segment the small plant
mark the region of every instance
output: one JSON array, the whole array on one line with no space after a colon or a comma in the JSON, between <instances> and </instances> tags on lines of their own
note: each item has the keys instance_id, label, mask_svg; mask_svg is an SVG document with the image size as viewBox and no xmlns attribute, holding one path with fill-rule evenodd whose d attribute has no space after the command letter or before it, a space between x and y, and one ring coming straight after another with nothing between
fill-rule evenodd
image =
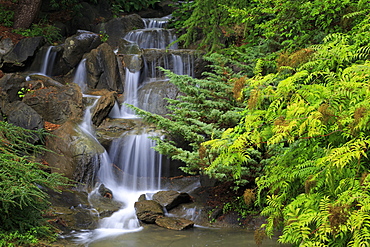
<instances>
[{"instance_id":1,"label":"small plant","mask_svg":"<svg viewBox=\"0 0 370 247\"><path fill-rule=\"evenodd\" d=\"M23 36L28 37L34 37L41 36L45 37L46 41L51 44L53 42L61 39L60 29L56 27L48 24L39 23L37 24L33 24L31 28L25 29L14 29L16 30L12 31Z\"/></svg>"},{"instance_id":2,"label":"small plant","mask_svg":"<svg viewBox=\"0 0 370 247\"><path fill-rule=\"evenodd\" d=\"M107 42L108 38L109 40L109 35L108 34L103 32L104 31L100 31L99 36L102 42Z\"/></svg>"},{"instance_id":3,"label":"small plant","mask_svg":"<svg viewBox=\"0 0 370 247\"><path fill-rule=\"evenodd\" d=\"M2 25L7 27L11 27L13 24L14 11L8 10L2 6L0 6L0 23L2 23Z\"/></svg>"},{"instance_id":4,"label":"small plant","mask_svg":"<svg viewBox=\"0 0 370 247\"><path fill-rule=\"evenodd\" d=\"M18 91L17 95L18 93L18 97L22 98L25 97L26 93L30 92L31 90L28 88L23 87Z\"/></svg>"}]
</instances>

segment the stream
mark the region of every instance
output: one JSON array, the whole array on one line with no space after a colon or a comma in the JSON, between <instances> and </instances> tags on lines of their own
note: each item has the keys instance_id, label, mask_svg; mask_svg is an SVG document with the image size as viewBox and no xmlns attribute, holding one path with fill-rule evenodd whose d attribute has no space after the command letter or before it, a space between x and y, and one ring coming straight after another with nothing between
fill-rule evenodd
<instances>
[{"instance_id":1,"label":"stream","mask_svg":"<svg viewBox=\"0 0 370 247\"><path fill-rule=\"evenodd\" d=\"M196 246L256 246L253 232L238 227L232 228L221 228L207 227L195 224L194 228L181 231L168 230L154 225L142 225L136 217L134 205L140 195L145 194L149 199L156 191L168 189L161 183L163 157L151 148L156 144L150 137L159 134L143 127L143 129L125 133L114 140L106 151L99 156L100 164L95 179L98 183L93 191L88 195L90 199L102 184L111 190L115 200L122 204L121 208L110 216L100 219L97 229L77 232L62 236L59 242L66 246L112 247L119 246L135 247L162 246L185 247ZM193 58L188 52L181 55L167 54L160 63L155 61L147 62L143 56L144 69L124 68L125 74L123 81L125 94L124 103L135 105L145 110L149 110L152 105L148 100L155 97L150 90L143 97L139 97L138 90L145 85L161 80L166 80L163 76L158 78L160 73L156 67L160 66L170 70L177 74L193 76L194 74L192 62ZM177 50L177 45L167 46L177 39L171 30L164 29L169 17L159 19L145 19L146 28L132 31L126 35L125 39L138 45L142 49L148 49L153 51L166 53L166 49ZM91 120L91 110L99 97L84 94L84 97L90 98L91 106L87 107L83 120L79 126L80 130L93 139L99 144ZM108 117L116 119L139 119L130 109L117 102ZM83 93L87 90L86 81L85 60L82 60L76 71L74 82L80 86ZM275 239L266 239L260 246L280 246ZM184 217L192 219L199 213L194 210L184 210ZM187 188L182 188L182 192L192 192L199 184L195 183ZM131 62L138 63L142 57L131 53ZM42 68L42 73L47 74L47 68Z\"/></svg>"}]
</instances>

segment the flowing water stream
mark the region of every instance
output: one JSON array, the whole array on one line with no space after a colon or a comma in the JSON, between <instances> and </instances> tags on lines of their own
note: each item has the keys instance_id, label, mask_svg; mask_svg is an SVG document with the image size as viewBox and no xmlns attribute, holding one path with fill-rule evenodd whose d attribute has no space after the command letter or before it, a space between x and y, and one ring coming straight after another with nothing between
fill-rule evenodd
<instances>
[{"instance_id":1,"label":"flowing water stream","mask_svg":"<svg viewBox=\"0 0 370 247\"><path fill-rule=\"evenodd\" d=\"M149 137L157 134L144 129L139 131L128 132L111 142L110 148L102 153L99 158L100 164L96 174L97 186L88 196L93 196L102 184L111 190L115 200L122 204L121 208L110 216L100 220L99 225L95 230L88 230L72 234L69 238L71 239L71 246L109 247L128 246L138 247L159 246L183 247L188 246L256 246L253 237L253 233L238 228L232 229L218 229L204 227L197 225L192 229L179 232L165 229L152 225L141 225L135 214L134 204L142 194L146 194L148 200L156 192L161 189L165 189L161 183L162 157L151 148L156 144ZM160 65L155 60L145 66L145 71L132 71L125 67L125 77L124 86L125 96L124 103L139 106L138 91L140 86L158 80L158 74L160 74L156 68L159 65L181 75L188 75L193 76L193 57L187 54L186 56L167 54ZM176 36L169 30L164 29L169 17L159 19L145 19L146 28L128 33L125 39L136 43L143 49L177 49L177 45L167 46L175 40ZM83 94L92 102L86 109L83 121L78 128L97 142L94 128L91 122L91 111L99 97ZM78 84L83 92L87 91L85 60L82 60L76 71L74 82ZM113 118L138 118L129 108L116 104L109 116ZM184 210L184 217L192 219L198 213L196 208ZM278 246L275 240L266 240L261 246ZM189 192L199 185L195 184L187 188L183 188L183 192ZM150 91L145 98L151 98ZM147 78L141 79L144 73ZM42 73L47 73L44 67ZM145 107L145 102L140 104Z\"/></svg>"}]
</instances>

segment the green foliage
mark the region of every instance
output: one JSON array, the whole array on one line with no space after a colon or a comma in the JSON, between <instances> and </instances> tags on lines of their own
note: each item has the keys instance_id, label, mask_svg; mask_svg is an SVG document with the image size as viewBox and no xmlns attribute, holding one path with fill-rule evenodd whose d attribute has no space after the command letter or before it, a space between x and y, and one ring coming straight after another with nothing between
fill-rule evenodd
<instances>
[{"instance_id":1,"label":"green foliage","mask_svg":"<svg viewBox=\"0 0 370 247\"><path fill-rule=\"evenodd\" d=\"M147 8L152 7L157 3L161 1L159 0L146 0L138 1L132 0L128 1L124 0L112 0L112 8L113 12L117 15L120 13L127 12L139 11Z\"/></svg>"},{"instance_id":2,"label":"green foliage","mask_svg":"<svg viewBox=\"0 0 370 247\"><path fill-rule=\"evenodd\" d=\"M185 34L180 37L178 41L183 41L185 46L188 46L196 41L201 40L200 47L208 51L213 51L232 44L254 46L263 43L275 43L274 47L275 51L279 49L286 48L292 49L303 48L311 44L319 44L325 36L334 32L346 32L361 22L369 11L370 3L362 0L336 0L324 1L318 0L310 1L306 0L292 1L274 0L252 1L233 1L195 0L193 6L194 10L191 16L184 22L182 27L186 29Z\"/></svg>"},{"instance_id":3,"label":"green foliage","mask_svg":"<svg viewBox=\"0 0 370 247\"><path fill-rule=\"evenodd\" d=\"M4 6L0 6L0 22L1 24L7 27L11 27L13 24L14 11L6 9Z\"/></svg>"},{"instance_id":4,"label":"green foliage","mask_svg":"<svg viewBox=\"0 0 370 247\"><path fill-rule=\"evenodd\" d=\"M171 28L175 28L181 31L184 26L184 22L189 19L194 9L194 1L186 0L188 1L184 1L177 3L173 4L173 5L176 9L171 13L172 17L171 22L170 22L168 27Z\"/></svg>"},{"instance_id":5,"label":"green foliage","mask_svg":"<svg viewBox=\"0 0 370 247\"><path fill-rule=\"evenodd\" d=\"M230 16L224 8L223 5L239 8L243 8L249 5L247 1L241 0L237 1L225 0L220 1L210 0L196 0L191 6L193 10L190 17L183 22L183 28L187 28L185 34L181 35L178 41L184 43L184 46L187 47L200 39L201 41L199 45L200 48L211 52L219 49L223 47L225 42L226 34L232 32L235 24Z\"/></svg>"},{"instance_id":6,"label":"green foliage","mask_svg":"<svg viewBox=\"0 0 370 247\"><path fill-rule=\"evenodd\" d=\"M224 165L235 166L233 177L238 178L239 172L250 157L256 152L261 152L260 164L264 166L264 174L256 179L258 190L257 202L264 207L262 214L268 217L268 223L263 226L270 237L278 229L284 229L278 241L296 246L368 246L370 239L369 176L368 153L370 141L369 137L370 103L368 82L370 78L369 48L362 45L362 41L356 38L362 35L366 37L366 33L356 33L355 35L331 34L324 39L324 43L310 48L315 51L307 61L295 68L283 69L279 73L263 75L258 68L254 77L246 80L246 85L243 95L248 105L242 113L242 119L237 126L223 133L222 137L204 143L209 153L213 153L216 157L207 169L212 170Z\"/></svg>"},{"instance_id":7,"label":"green foliage","mask_svg":"<svg viewBox=\"0 0 370 247\"><path fill-rule=\"evenodd\" d=\"M138 114L144 118L148 122L153 123L161 130L165 136L164 138L156 138L157 143L156 150L163 154L167 155L173 159L182 161L187 165L182 169L188 173L197 173L205 171L203 168L209 164L209 160L200 144L214 137L219 137L224 130L235 125L239 120L241 116L237 113L239 104L234 97L233 89L236 81L238 81L238 75L232 73L230 69L224 65L229 62L225 57L214 54L209 58L214 63L213 67L213 72L204 73L205 79L197 79L187 76L177 75L166 71L166 75L170 78L171 83L177 86L180 92L180 96L176 99L167 99L170 104L168 107L170 113L165 116L161 116L154 114L135 108ZM229 175L220 173L219 178L226 180L230 179Z\"/></svg>"},{"instance_id":8,"label":"green foliage","mask_svg":"<svg viewBox=\"0 0 370 247\"><path fill-rule=\"evenodd\" d=\"M76 14L78 14L79 11L81 11L82 7L78 0L51 0L50 3L51 7L52 7L56 9L67 10L71 10ZM92 1L96 3L96 1Z\"/></svg>"},{"instance_id":9,"label":"green foliage","mask_svg":"<svg viewBox=\"0 0 370 247\"><path fill-rule=\"evenodd\" d=\"M26 37L34 37L41 36L45 37L46 41L51 44L52 43L60 40L61 36L59 28L56 27L51 25L42 23L37 23L39 24L32 24L31 28L25 29L16 29L12 31L16 33Z\"/></svg>"},{"instance_id":10,"label":"green foliage","mask_svg":"<svg viewBox=\"0 0 370 247\"><path fill-rule=\"evenodd\" d=\"M30 144L28 140L34 139L36 135L42 141L45 134L41 131L26 130L1 121L0 126L0 220L1 223L0 230L0 236L6 236L0 242L0 246L11 246L6 244L8 242L16 243L25 246L32 243L41 238L50 238L53 234L51 228L42 216L49 207L48 196L44 189L49 188L55 190L60 186L66 185L66 179L59 174L55 173L51 174L47 172L47 167L34 161L36 154L46 151L43 146Z\"/></svg>"}]
</instances>

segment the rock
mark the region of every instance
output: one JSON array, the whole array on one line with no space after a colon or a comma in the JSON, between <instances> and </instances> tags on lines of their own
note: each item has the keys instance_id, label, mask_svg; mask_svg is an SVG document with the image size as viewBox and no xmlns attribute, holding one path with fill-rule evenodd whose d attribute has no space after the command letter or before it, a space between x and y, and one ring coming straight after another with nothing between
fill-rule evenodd
<instances>
[{"instance_id":1,"label":"rock","mask_svg":"<svg viewBox=\"0 0 370 247\"><path fill-rule=\"evenodd\" d=\"M115 55L111 47L106 43L104 43L95 49L85 56L86 60L87 80L88 88L93 89L106 89L110 91L114 91L123 92L123 86L120 78L117 60Z\"/></svg>"},{"instance_id":2,"label":"rock","mask_svg":"<svg viewBox=\"0 0 370 247\"><path fill-rule=\"evenodd\" d=\"M160 115L164 115L170 112L166 108L169 104L166 98L175 99L179 94L179 90L175 85L168 81L156 81L154 82L148 83L141 87L138 91L138 107L149 112Z\"/></svg>"},{"instance_id":3,"label":"rock","mask_svg":"<svg viewBox=\"0 0 370 247\"><path fill-rule=\"evenodd\" d=\"M44 158L50 165L52 172L58 172L63 174L67 177L81 184L85 190L89 191L95 183L95 172L99 169L100 159L100 154L104 152L105 150L95 139L81 131L76 123L68 121L52 132L53 136L48 136L46 142L46 147L53 152L47 152Z\"/></svg>"},{"instance_id":4,"label":"rock","mask_svg":"<svg viewBox=\"0 0 370 247\"><path fill-rule=\"evenodd\" d=\"M146 223L155 223L156 219L159 217L164 215L164 212L162 207L158 202L151 200L143 200L145 201L141 201L135 202L135 208L138 219Z\"/></svg>"},{"instance_id":5,"label":"rock","mask_svg":"<svg viewBox=\"0 0 370 247\"><path fill-rule=\"evenodd\" d=\"M35 130L42 129L44 125L43 120L43 119L36 111L26 104L20 101L16 101L14 102L9 104L8 107L7 111L5 113L7 116L7 120L8 122L17 126L22 127L26 129Z\"/></svg>"},{"instance_id":6,"label":"rock","mask_svg":"<svg viewBox=\"0 0 370 247\"><path fill-rule=\"evenodd\" d=\"M130 15L118 18L115 18L105 23L101 23L99 27L100 31L107 34L109 38L108 37L107 43L113 47L117 47L121 39L130 31L136 29L142 29L145 27L144 23L142 19L139 15L135 14Z\"/></svg>"},{"instance_id":7,"label":"rock","mask_svg":"<svg viewBox=\"0 0 370 247\"><path fill-rule=\"evenodd\" d=\"M1 67L4 72L10 72L22 68L26 67L27 64L30 63L31 57L33 57L38 49L44 44L44 38L42 37L31 37L29 38L25 38L19 41L3 58L2 65L0 65L0 69Z\"/></svg>"},{"instance_id":8,"label":"rock","mask_svg":"<svg viewBox=\"0 0 370 247\"><path fill-rule=\"evenodd\" d=\"M168 217L158 217L155 222L157 225L168 229L175 230L182 230L193 227L194 226L194 222L193 221L182 218Z\"/></svg>"},{"instance_id":9,"label":"rock","mask_svg":"<svg viewBox=\"0 0 370 247\"><path fill-rule=\"evenodd\" d=\"M91 50L96 48L102 43L98 34L89 31L79 30L77 34L70 37L65 40L64 45L64 51L62 57L63 60L69 67L71 69L78 65L82 58L84 54L90 52Z\"/></svg>"},{"instance_id":10,"label":"rock","mask_svg":"<svg viewBox=\"0 0 370 247\"><path fill-rule=\"evenodd\" d=\"M18 93L22 88L26 86L26 77L17 73L7 73L1 78L0 79L0 86L1 90L5 97L7 102L12 102L21 100L18 94Z\"/></svg>"},{"instance_id":11,"label":"rock","mask_svg":"<svg viewBox=\"0 0 370 247\"><path fill-rule=\"evenodd\" d=\"M106 188L104 184L101 184L98 189L99 194L103 197L105 198L112 199L113 199L113 193L110 189Z\"/></svg>"},{"instance_id":12,"label":"rock","mask_svg":"<svg viewBox=\"0 0 370 247\"><path fill-rule=\"evenodd\" d=\"M33 74L29 75L29 78L34 81L41 83L41 88L53 86L59 88L65 87L64 86L64 85L57 81L47 76L39 74ZM34 85L32 88L32 89L36 89Z\"/></svg>"},{"instance_id":13,"label":"rock","mask_svg":"<svg viewBox=\"0 0 370 247\"><path fill-rule=\"evenodd\" d=\"M98 212L100 217L107 217L111 216L114 212L118 211L123 206L122 202L121 202L114 200L112 191L108 188L106 188L104 184L101 184L100 186L89 195L89 201L92 207Z\"/></svg>"},{"instance_id":14,"label":"rock","mask_svg":"<svg viewBox=\"0 0 370 247\"><path fill-rule=\"evenodd\" d=\"M92 115L92 121L95 126L99 126L108 115L113 107L115 103L115 92L110 92L107 90L101 90L102 94L100 98L99 98L95 108L94 109Z\"/></svg>"},{"instance_id":15,"label":"rock","mask_svg":"<svg viewBox=\"0 0 370 247\"><path fill-rule=\"evenodd\" d=\"M6 39L1 39L0 42L0 60L1 58L1 57L5 55L9 52L11 51L11 50L14 46L14 45L11 39L9 38L4 38Z\"/></svg>"},{"instance_id":16,"label":"rock","mask_svg":"<svg viewBox=\"0 0 370 247\"><path fill-rule=\"evenodd\" d=\"M183 203L187 203L192 201L190 195L186 193L181 193L176 191L170 190L172 191L160 191L154 194L153 196L153 200L157 202L168 210L168 211L177 206Z\"/></svg>"},{"instance_id":17,"label":"rock","mask_svg":"<svg viewBox=\"0 0 370 247\"><path fill-rule=\"evenodd\" d=\"M30 106L44 118L45 120L54 124L64 124L67 120L80 119L82 115L82 94L80 89L78 85L74 83L69 83L71 84L55 87L57 86L46 87L42 88L26 93L23 99L23 102ZM50 80L44 84L51 82Z\"/></svg>"}]
</instances>

